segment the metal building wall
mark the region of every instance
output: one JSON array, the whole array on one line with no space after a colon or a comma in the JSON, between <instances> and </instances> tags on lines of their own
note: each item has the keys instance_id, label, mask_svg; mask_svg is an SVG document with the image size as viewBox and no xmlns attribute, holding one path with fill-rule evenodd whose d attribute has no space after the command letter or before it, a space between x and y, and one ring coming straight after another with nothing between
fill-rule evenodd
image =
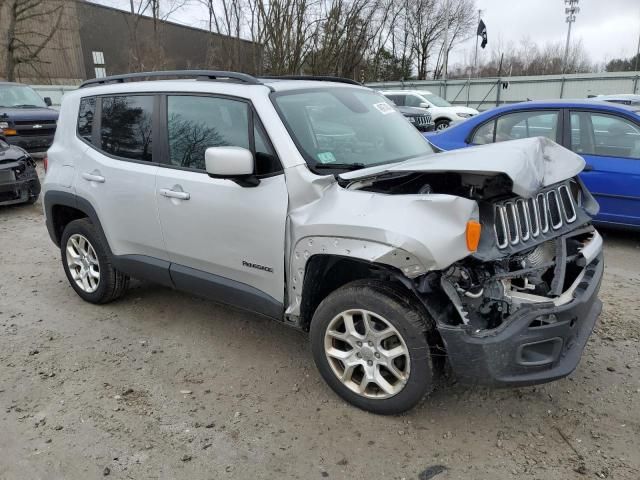
<instances>
[{"instance_id":1,"label":"metal building wall","mask_svg":"<svg viewBox=\"0 0 640 480\"><path fill-rule=\"evenodd\" d=\"M539 100L565 98L585 98L590 95L607 94L640 93L640 72L613 72L610 73L554 75L471 79L470 83L465 79L444 81L440 80L394 82L373 82L366 85L376 89L421 89L430 91L457 105L467 105L467 94L469 106L483 110L502 104L533 100Z\"/></svg>"},{"instance_id":2,"label":"metal building wall","mask_svg":"<svg viewBox=\"0 0 640 480\"><path fill-rule=\"evenodd\" d=\"M35 64L21 64L16 67L16 81L27 83L76 84L86 77L82 60L82 50L78 33L78 18L75 1L65 0L48 0L37 7L50 11L59 5L64 9L62 13L61 22L50 40L40 54L40 61ZM48 35L51 31L55 19L50 17L36 16L21 23L19 27L21 31L32 32L19 37L22 41L31 44L38 45L42 40L41 35ZM6 79L4 56L7 46L7 33L11 3L7 1L0 0L0 79ZM34 9L29 15L38 11Z\"/></svg>"}]
</instances>

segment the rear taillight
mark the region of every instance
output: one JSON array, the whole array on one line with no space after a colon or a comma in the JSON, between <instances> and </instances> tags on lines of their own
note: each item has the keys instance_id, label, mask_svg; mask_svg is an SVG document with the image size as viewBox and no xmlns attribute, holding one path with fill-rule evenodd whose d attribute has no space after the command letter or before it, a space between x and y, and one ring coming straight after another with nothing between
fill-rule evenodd
<instances>
[{"instance_id":1,"label":"rear taillight","mask_svg":"<svg viewBox=\"0 0 640 480\"><path fill-rule=\"evenodd\" d=\"M48 157L46 154L43 158L43 167L46 174L48 167Z\"/></svg>"}]
</instances>

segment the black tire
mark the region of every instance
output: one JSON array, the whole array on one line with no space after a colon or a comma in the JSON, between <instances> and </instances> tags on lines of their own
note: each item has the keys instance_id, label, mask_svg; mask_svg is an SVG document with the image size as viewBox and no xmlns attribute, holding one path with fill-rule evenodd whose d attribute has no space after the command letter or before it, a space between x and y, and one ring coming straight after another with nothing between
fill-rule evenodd
<instances>
[{"instance_id":1,"label":"black tire","mask_svg":"<svg viewBox=\"0 0 640 480\"><path fill-rule=\"evenodd\" d=\"M322 301L314 314L310 328L310 341L314 361L323 378L335 392L348 402L362 409L378 414L390 415L405 412L419 403L423 397L433 389L433 368L427 334L433 328L433 322L418 301L393 284L374 280L360 280L348 284L333 292ZM385 398L370 398L353 391L344 384L333 371L325 352L325 333L334 318L349 309L358 309L367 310L382 317L399 332L409 352L410 364L409 374L405 386L395 395Z\"/></svg>"},{"instance_id":2,"label":"black tire","mask_svg":"<svg viewBox=\"0 0 640 480\"><path fill-rule=\"evenodd\" d=\"M449 127L450 123L450 121L446 119L442 119L435 122L435 131L447 129Z\"/></svg>"},{"instance_id":3,"label":"black tire","mask_svg":"<svg viewBox=\"0 0 640 480\"><path fill-rule=\"evenodd\" d=\"M60 243L62 262L65 273L71 286L82 299L88 302L96 304L102 304L110 302L122 296L125 292L129 283L129 277L114 268L111 261L109 251L101 235L87 218L71 221L64 229ZM67 245L70 237L75 234L83 235L93 248L96 254L99 266L99 272L100 276L97 288L94 292L86 292L78 286L72 276L67 263Z\"/></svg>"}]
</instances>

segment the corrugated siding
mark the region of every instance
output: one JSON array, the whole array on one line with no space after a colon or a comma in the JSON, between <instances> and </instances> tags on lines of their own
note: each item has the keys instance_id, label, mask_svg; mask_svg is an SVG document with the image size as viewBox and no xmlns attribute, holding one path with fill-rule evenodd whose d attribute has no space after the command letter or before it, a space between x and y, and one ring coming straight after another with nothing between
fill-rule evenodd
<instances>
[{"instance_id":1,"label":"corrugated siding","mask_svg":"<svg viewBox=\"0 0 640 480\"><path fill-rule=\"evenodd\" d=\"M563 98L586 98L590 95L609 94L640 93L640 72L614 72L610 73L512 77L471 79L470 83L465 79L444 81L371 82L366 85L379 89L421 89L428 90L445 98L453 104L464 105L469 97L469 106L483 110L499 104L519 102L529 100L541 100Z\"/></svg>"},{"instance_id":2,"label":"corrugated siding","mask_svg":"<svg viewBox=\"0 0 640 480\"><path fill-rule=\"evenodd\" d=\"M75 1L69 0L47 0L38 5L32 12L48 12L59 6L64 9L60 25L42 51L39 57L40 61L34 64L20 64L16 70L16 80L25 83L77 84L85 77L81 46L78 31L78 20ZM38 45L43 41L43 37L33 32L38 32L46 36L50 33L56 20L57 14L45 15L26 20L19 25L19 30L23 32L18 38L27 43ZM0 37L5 43L1 46L3 54L6 48L6 34L9 22L10 1L3 1L0 11ZM0 78L6 78L4 57L0 55Z\"/></svg>"}]
</instances>

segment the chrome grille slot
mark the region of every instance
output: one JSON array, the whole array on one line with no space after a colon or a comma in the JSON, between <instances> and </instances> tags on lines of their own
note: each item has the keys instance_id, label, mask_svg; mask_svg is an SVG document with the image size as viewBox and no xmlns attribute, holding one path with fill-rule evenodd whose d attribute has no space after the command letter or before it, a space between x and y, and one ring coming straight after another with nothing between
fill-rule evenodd
<instances>
[{"instance_id":1,"label":"chrome grille slot","mask_svg":"<svg viewBox=\"0 0 640 480\"><path fill-rule=\"evenodd\" d=\"M563 210L567 223L571 223L576 219L577 215L574 204L573 198L569 189L565 184L558 189Z\"/></svg>"},{"instance_id":2,"label":"chrome grille slot","mask_svg":"<svg viewBox=\"0 0 640 480\"><path fill-rule=\"evenodd\" d=\"M497 242L499 248L505 248L508 244L508 237L507 224L505 210L504 206L495 206L495 217L494 228L496 236Z\"/></svg>"},{"instance_id":3,"label":"chrome grille slot","mask_svg":"<svg viewBox=\"0 0 640 480\"><path fill-rule=\"evenodd\" d=\"M577 198L580 192L576 192L567 182L561 185L538 194L534 197L527 199L519 198L502 202L494 207L494 229L498 248L503 249L510 245L514 246L546 235L551 231L559 230L564 226L576 221L578 217L578 202Z\"/></svg>"},{"instance_id":4,"label":"chrome grille slot","mask_svg":"<svg viewBox=\"0 0 640 480\"><path fill-rule=\"evenodd\" d=\"M511 244L518 244L520 240L519 233L518 222L518 218L516 208L514 202L507 202L505 205L507 221L507 228Z\"/></svg>"},{"instance_id":5,"label":"chrome grille slot","mask_svg":"<svg viewBox=\"0 0 640 480\"><path fill-rule=\"evenodd\" d=\"M561 209L559 198L557 191L553 190L546 193L547 199L548 207L550 223L554 230L558 229L562 226L563 222L562 214Z\"/></svg>"},{"instance_id":6,"label":"chrome grille slot","mask_svg":"<svg viewBox=\"0 0 640 480\"><path fill-rule=\"evenodd\" d=\"M536 200L533 198L527 200L527 204L530 215L531 227L531 235L535 238L539 237L540 231L540 224L539 213Z\"/></svg>"},{"instance_id":7,"label":"chrome grille slot","mask_svg":"<svg viewBox=\"0 0 640 480\"><path fill-rule=\"evenodd\" d=\"M520 236L522 241L526 241L530 238L531 234L531 229L529 217L529 212L528 207L526 203L523 199L518 199L516 202L517 217L519 229Z\"/></svg>"},{"instance_id":8,"label":"chrome grille slot","mask_svg":"<svg viewBox=\"0 0 640 480\"><path fill-rule=\"evenodd\" d=\"M546 196L542 193L536 197L537 202L540 224L540 228L542 233L547 233L549 230L549 220L547 203Z\"/></svg>"}]
</instances>

